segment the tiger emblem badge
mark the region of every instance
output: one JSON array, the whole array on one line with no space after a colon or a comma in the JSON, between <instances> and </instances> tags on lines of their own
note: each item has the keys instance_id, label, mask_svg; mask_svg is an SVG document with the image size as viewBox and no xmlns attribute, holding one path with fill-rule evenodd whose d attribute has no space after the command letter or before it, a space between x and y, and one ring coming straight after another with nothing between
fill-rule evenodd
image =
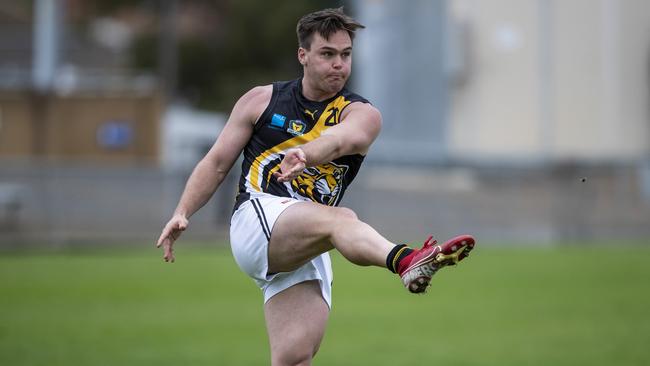
<instances>
[{"instance_id":1,"label":"tiger emblem badge","mask_svg":"<svg viewBox=\"0 0 650 366\"><path fill-rule=\"evenodd\" d=\"M315 167L306 168L301 175L296 178L292 183L292 188L298 193L315 201L326 205L333 206L337 204L343 188L343 179L349 167L345 165L339 165L332 163L328 163Z\"/></svg>"}]
</instances>

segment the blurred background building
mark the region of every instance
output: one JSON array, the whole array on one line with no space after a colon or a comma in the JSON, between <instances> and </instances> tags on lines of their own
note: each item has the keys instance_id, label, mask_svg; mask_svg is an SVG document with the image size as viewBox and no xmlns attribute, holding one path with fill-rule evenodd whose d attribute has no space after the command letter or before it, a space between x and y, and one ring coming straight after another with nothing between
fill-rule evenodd
<instances>
[{"instance_id":1,"label":"blurred background building","mask_svg":"<svg viewBox=\"0 0 650 366\"><path fill-rule=\"evenodd\" d=\"M430 232L441 238L465 231L491 243L599 242L622 238L650 243L650 3L643 0L432 0L276 1L158 1L0 0L0 245L53 244L153 240L173 210L193 166L212 145L236 99L252 86L297 77L295 25L301 15L320 8L342 6L368 27L357 34L351 88L371 100L382 111L385 126L364 167L342 203L357 210L360 217L394 240L418 240ZM214 240L225 238L239 168L237 164L222 189L193 219L188 238Z\"/></svg>"}]
</instances>

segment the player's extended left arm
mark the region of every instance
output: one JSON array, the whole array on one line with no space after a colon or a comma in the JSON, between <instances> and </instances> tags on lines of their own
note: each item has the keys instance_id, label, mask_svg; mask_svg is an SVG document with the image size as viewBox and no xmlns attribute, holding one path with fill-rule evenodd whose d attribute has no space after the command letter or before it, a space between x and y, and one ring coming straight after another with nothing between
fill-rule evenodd
<instances>
[{"instance_id":1,"label":"player's extended left arm","mask_svg":"<svg viewBox=\"0 0 650 366\"><path fill-rule=\"evenodd\" d=\"M326 130L317 138L298 148L288 150L280 166L280 172L275 174L280 182L290 181L296 178L304 168L323 164L345 155L366 154L369 148L380 132L382 120L380 112L370 104L354 103L345 110L340 123Z\"/></svg>"}]
</instances>

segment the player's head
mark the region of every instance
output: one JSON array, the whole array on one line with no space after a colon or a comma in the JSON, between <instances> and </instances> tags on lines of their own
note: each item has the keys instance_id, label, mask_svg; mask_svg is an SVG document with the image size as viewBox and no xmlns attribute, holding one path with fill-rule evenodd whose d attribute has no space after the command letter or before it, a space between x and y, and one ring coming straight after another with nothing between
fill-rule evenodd
<instances>
[{"instance_id":1,"label":"player's head","mask_svg":"<svg viewBox=\"0 0 650 366\"><path fill-rule=\"evenodd\" d=\"M305 77L324 91L331 92L337 92L342 89L349 76L351 69L351 60L352 44L356 30L364 26L343 12L343 8L325 9L305 15L299 21L297 25L297 33L299 46L298 53L298 58L304 69Z\"/></svg>"},{"instance_id":2,"label":"player's head","mask_svg":"<svg viewBox=\"0 0 650 366\"><path fill-rule=\"evenodd\" d=\"M366 28L364 26L343 12L343 7L320 10L303 16L299 21L296 28L298 39L299 47L310 50L314 35L318 34L327 41L331 36L338 31L346 31L351 41L354 39L355 31L360 28Z\"/></svg>"}]
</instances>

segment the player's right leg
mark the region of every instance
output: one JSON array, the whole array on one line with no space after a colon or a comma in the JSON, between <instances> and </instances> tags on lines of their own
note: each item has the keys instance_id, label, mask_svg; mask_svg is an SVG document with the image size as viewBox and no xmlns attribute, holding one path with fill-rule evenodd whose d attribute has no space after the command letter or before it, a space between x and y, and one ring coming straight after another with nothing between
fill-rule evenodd
<instances>
[{"instance_id":1,"label":"player's right leg","mask_svg":"<svg viewBox=\"0 0 650 366\"><path fill-rule=\"evenodd\" d=\"M353 211L346 208L332 207L310 202L299 202L284 210L277 220L272 230L268 251L269 267L269 272L288 272L296 269L320 254L335 248L347 259L353 263L364 266L371 265L385 267L387 256L396 245L386 239L370 226L359 220Z\"/></svg>"},{"instance_id":2,"label":"player's right leg","mask_svg":"<svg viewBox=\"0 0 650 366\"><path fill-rule=\"evenodd\" d=\"M411 292L420 293L425 291L432 277L437 270L447 265L453 265L467 256L474 246L474 239L468 235L458 236L438 246L430 237L421 248L414 250L403 245L395 245L382 236L369 225L359 220L352 210L326 206L310 202L298 202L287 208L279 215L272 229L268 250L268 271L272 273L293 271L317 256L334 248L338 250L347 260L359 265L372 265L386 268L400 275L405 286Z\"/></svg>"},{"instance_id":3,"label":"player's right leg","mask_svg":"<svg viewBox=\"0 0 650 366\"><path fill-rule=\"evenodd\" d=\"M359 220L352 210L299 201L288 198L268 196L259 196L241 205L234 214L231 223L231 242L236 261L245 272L257 281L264 292L266 300L299 280L319 279L325 285L328 281L330 269L328 257L319 258L321 254L335 248L348 260L359 265L372 265L386 268L400 275L405 286L412 292L424 292L434 273L441 267L462 260L474 246L474 240L469 236L457 237L442 245L433 245L428 242L420 249L412 249L404 245L396 245L383 237L367 224ZM303 272L298 278L285 278L287 274L299 269ZM329 303L328 284L324 289L324 296Z\"/></svg>"}]
</instances>

